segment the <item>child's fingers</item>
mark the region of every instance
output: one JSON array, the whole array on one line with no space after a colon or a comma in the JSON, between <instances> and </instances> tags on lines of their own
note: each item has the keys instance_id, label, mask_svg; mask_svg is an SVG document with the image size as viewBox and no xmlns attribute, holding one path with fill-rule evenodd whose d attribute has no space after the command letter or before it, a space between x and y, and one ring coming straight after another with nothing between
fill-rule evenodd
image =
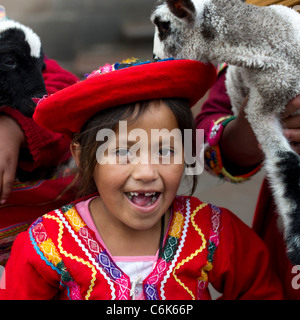
<instances>
[{"instance_id":1,"label":"child's fingers","mask_svg":"<svg viewBox=\"0 0 300 320\"><path fill-rule=\"evenodd\" d=\"M297 152L300 156L300 129L285 129L284 132L284 134L291 144L295 152Z\"/></svg>"},{"instance_id":2,"label":"child's fingers","mask_svg":"<svg viewBox=\"0 0 300 320\"><path fill-rule=\"evenodd\" d=\"M1 185L0 194L0 204L4 204L7 200L10 194L14 182L17 164L18 163L12 160L7 160L4 169L0 169L0 187Z\"/></svg>"},{"instance_id":3,"label":"child's fingers","mask_svg":"<svg viewBox=\"0 0 300 320\"><path fill-rule=\"evenodd\" d=\"M300 115L292 115L294 116L290 116L282 121L283 127L287 129L300 129Z\"/></svg>"},{"instance_id":4,"label":"child's fingers","mask_svg":"<svg viewBox=\"0 0 300 320\"><path fill-rule=\"evenodd\" d=\"M285 129L284 132L284 134L289 141L295 143L300 143L300 129Z\"/></svg>"},{"instance_id":5,"label":"child's fingers","mask_svg":"<svg viewBox=\"0 0 300 320\"><path fill-rule=\"evenodd\" d=\"M297 96L297 97L290 101L286 107L285 111L282 113L281 118L284 119L288 117L293 114L300 109L300 95Z\"/></svg>"},{"instance_id":6,"label":"child's fingers","mask_svg":"<svg viewBox=\"0 0 300 320\"><path fill-rule=\"evenodd\" d=\"M293 115L283 120L284 134L289 141L293 147L294 151L300 154L300 115Z\"/></svg>"},{"instance_id":7,"label":"child's fingers","mask_svg":"<svg viewBox=\"0 0 300 320\"><path fill-rule=\"evenodd\" d=\"M0 203L3 204L6 202L9 196L12 189L13 184L14 180L14 176L13 176L10 174L8 174L4 173L2 181L2 185L1 194Z\"/></svg>"}]
</instances>

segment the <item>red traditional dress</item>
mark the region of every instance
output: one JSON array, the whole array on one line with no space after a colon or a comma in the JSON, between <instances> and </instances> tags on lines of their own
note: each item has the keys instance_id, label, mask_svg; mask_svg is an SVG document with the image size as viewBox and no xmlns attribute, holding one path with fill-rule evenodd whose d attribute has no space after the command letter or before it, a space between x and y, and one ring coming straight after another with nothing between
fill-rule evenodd
<instances>
[{"instance_id":1,"label":"red traditional dress","mask_svg":"<svg viewBox=\"0 0 300 320\"><path fill-rule=\"evenodd\" d=\"M21 150L19 159L17 177L22 176L22 180L16 180L13 186L12 191L6 203L0 206L0 265L4 265L8 259L13 241L18 233L27 229L33 221L46 212L70 202L74 197L74 193L70 192L66 192L61 198L60 195L73 179L69 171L63 170L49 175L57 165L64 162L70 157L69 146L69 142L62 135L45 130L41 128L30 118L26 117L16 110L8 107L0 107L0 113L8 115L16 120L24 132L27 146L26 150ZM45 84L49 95L76 82L78 78L63 69L53 60L45 58L46 67L43 73ZM45 173L49 176L41 180L40 175Z\"/></svg>"},{"instance_id":2,"label":"red traditional dress","mask_svg":"<svg viewBox=\"0 0 300 320\"><path fill-rule=\"evenodd\" d=\"M245 181L255 174L262 167L259 166L251 171L239 176L233 175L223 166L222 157L218 143L222 133L222 129L233 116L232 108L225 87L226 69L222 69L215 84L212 88L208 99L204 104L200 113L196 119L197 128L205 130L206 139L210 145L205 154L206 169L221 178L235 183ZM292 286L293 278L299 273L294 271L293 266L287 257L282 232L278 229L276 208L272 196L267 180L263 181L257 205L253 223L253 229L263 240L266 244L270 252L272 264L278 275L282 283L284 290L285 299L300 299L300 290L298 285Z\"/></svg>"},{"instance_id":3,"label":"red traditional dress","mask_svg":"<svg viewBox=\"0 0 300 320\"><path fill-rule=\"evenodd\" d=\"M143 290L145 299L150 300L178 299L185 300L200 299L207 300L211 298L208 289L209 282L219 291L223 293L222 299L282 299L281 286L270 265L267 251L259 237L229 211L202 202L196 198L178 197L174 200L172 218L162 250L154 264L152 271L143 281ZM113 258L95 237L95 233L89 228L78 213L74 203L49 213L35 221L27 231L19 235L14 244L11 256L7 264L1 286L7 288L0 291L0 299L51 299L126 300L130 299L131 285L129 277L116 265Z\"/></svg>"}]
</instances>

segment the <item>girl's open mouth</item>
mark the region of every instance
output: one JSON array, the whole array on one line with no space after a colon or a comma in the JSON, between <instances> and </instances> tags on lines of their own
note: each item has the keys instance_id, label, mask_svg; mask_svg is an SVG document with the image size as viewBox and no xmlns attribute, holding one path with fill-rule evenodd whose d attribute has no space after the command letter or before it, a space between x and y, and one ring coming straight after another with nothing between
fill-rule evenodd
<instances>
[{"instance_id":1,"label":"girl's open mouth","mask_svg":"<svg viewBox=\"0 0 300 320\"><path fill-rule=\"evenodd\" d=\"M141 207L149 207L153 205L157 200L159 197L161 193L159 192L126 192L125 194L128 199L135 205Z\"/></svg>"}]
</instances>

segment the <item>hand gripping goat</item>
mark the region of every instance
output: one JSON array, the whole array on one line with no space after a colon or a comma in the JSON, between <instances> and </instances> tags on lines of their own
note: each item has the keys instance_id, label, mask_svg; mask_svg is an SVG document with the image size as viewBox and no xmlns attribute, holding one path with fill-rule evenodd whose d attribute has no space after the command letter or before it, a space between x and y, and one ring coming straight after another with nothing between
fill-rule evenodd
<instances>
[{"instance_id":1,"label":"hand gripping goat","mask_svg":"<svg viewBox=\"0 0 300 320\"><path fill-rule=\"evenodd\" d=\"M248 119L265 155L265 166L279 213L282 219L288 256L293 264L300 264L300 159L298 154L294 152L284 135L279 118L280 114L291 99L300 94L300 16L295 10L282 6L259 7L246 4L241 0L167 0L158 5L151 18L156 27L154 43L154 55L160 59L169 57L194 59L206 62L225 62L230 65L227 72L227 88L235 113L241 107L245 96L250 95L245 111Z\"/></svg>"},{"instance_id":2,"label":"hand gripping goat","mask_svg":"<svg viewBox=\"0 0 300 320\"><path fill-rule=\"evenodd\" d=\"M47 94L43 78L42 71L44 67L44 57L39 37L29 28L17 22L10 20L5 17L5 9L0 5L0 107L5 105L18 110L26 116L32 116L36 105L31 98L41 98Z\"/></svg>"}]
</instances>

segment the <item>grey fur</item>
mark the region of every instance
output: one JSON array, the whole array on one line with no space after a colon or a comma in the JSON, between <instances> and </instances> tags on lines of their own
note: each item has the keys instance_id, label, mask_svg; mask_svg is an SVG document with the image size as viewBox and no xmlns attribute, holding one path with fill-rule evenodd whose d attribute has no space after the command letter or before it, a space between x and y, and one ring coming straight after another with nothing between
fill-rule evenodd
<instances>
[{"instance_id":1,"label":"grey fur","mask_svg":"<svg viewBox=\"0 0 300 320\"><path fill-rule=\"evenodd\" d=\"M282 6L259 7L247 4L240 0L167 0L157 6L151 17L152 21L156 20L156 29L154 45L154 55L158 58L163 59L171 56L175 58L185 58L214 63L225 62L229 64L226 85L233 107L234 113L238 112L246 95L249 94L249 100L245 110L248 119L265 155L265 166L279 213L283 222L288 255L293 264L300 264L300 158L293 150L284 135L279 118L280 114L291 99L300 94L300 16L295 10ZM158 22L170 22L169 36L165 37L159 36ZM175 14L179 6L184 11L185 3L189 3L189 10L184 18L180 18ZM195 10L190 10L192 2Z\"/></svg>"}]
</instances>

